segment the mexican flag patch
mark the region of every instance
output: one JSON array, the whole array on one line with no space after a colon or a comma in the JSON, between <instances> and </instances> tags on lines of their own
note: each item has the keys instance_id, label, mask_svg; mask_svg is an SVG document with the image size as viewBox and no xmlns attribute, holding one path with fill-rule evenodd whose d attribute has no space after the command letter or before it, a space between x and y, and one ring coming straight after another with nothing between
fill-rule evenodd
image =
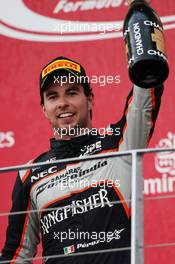
<instances>
[{"instance_id":1,"label":"mexican flag patch","mask_svg":"<svg viewBox=\"0 0 175 264\"><path fill-rule=\"evenodd\" d=\"M75 248L74 245L69 246L64 248L64 253L65 255L70 254L74 252L75 252Z\"/></svg>"}]
</instances>

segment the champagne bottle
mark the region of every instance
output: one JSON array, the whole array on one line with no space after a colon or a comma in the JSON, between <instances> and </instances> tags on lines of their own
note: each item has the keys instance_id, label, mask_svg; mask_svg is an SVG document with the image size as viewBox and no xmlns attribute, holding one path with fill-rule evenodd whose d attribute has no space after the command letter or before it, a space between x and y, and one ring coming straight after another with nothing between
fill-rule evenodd
<instances>
[{"instance_id":1,"label":"champagne bottle","mask_svg":"<svg viewBox=\"0 0 175 264\"><path fill-rule=\"evenodd\" d=\"M162 84L167 78L169 73L168 63L165 48L165 44L163 32L163 27L159 17L153 9L143 0L134 0L130 5L128 12L124 21L123 31L126 48L128 63L128 68L129 76L132 82L137 85L144 88L150 88L158 86Z\"/></svg>"}]
</instances>

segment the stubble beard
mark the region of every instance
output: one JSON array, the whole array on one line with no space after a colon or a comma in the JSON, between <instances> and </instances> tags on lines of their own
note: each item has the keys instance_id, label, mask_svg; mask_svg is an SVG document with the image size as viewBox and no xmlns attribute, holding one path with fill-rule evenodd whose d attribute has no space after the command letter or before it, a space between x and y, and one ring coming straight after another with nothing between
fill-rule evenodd
<instances>
[{"instance_id":1,"label":"stubble beard","mask_svg":"<svg viewBox=\"0 0 175 264\"><path fill-rule=\"evenodd\" d=\"M85 118L85 119L74 125L67 125L64 127L59 127L55 124L52 125L54 131L54 135L57 135L57 138L61 139L68 138L76 137L87 134L90 129L88 127L88 117Z\"/></svg>"}]
</instances>

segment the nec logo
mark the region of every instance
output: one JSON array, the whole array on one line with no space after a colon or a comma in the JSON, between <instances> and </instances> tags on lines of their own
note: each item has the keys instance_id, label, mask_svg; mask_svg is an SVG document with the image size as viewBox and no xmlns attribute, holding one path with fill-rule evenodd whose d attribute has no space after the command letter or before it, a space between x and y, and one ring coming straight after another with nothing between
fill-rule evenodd
<instances>
[{"instance_id":1,"label":"nec logo","mask_svg":"<svg viewBox=\"0 0 175 264\"><path fill-rule=\"evenodd\" d=\"M14 146L15 142L14 136L14 132L10 131L6 132L0 132L0 148L4 148L6 147L10 148L10 147Z\"/></svg>"},{"instance_id":2,"label":"nec logo","mask_svg":"<svg viewBox=\"0 0 175 264\"><path fill-rule=\"evenodd\" d=\"M33 175L31 178L31 182L33 183L35 181L40 179L41 178L45 177L58 171L58 170L57 166L54 166L50 167L51 168L45 170L41 172L36 175Z\"/></svg>"}]
</instances>

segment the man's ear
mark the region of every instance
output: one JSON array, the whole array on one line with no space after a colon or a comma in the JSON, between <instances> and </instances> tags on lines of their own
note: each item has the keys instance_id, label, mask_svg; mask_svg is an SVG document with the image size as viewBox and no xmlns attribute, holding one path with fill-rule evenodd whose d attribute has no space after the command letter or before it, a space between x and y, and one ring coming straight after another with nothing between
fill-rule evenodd
<instances>
[{"instance_id":1,"label":"man's ear","mask_svg":"<svg viewBox=\"0 0 175 264\"><path fill-rule=\"evenodd\" d=\"M49 119L46 109L43 103L42 107L43 113L46 118Z\"/></svg>"},{"instance_id":2,"label":"man's ear","mask_svg":"<svg viewBox=\"0 0 175 264\"><path fill-rule=\"evenodd\" d=\"M94 96L93 95L89 95L88 98L88 110L92 110L92 108L94 105Z\"/></svg>"}]
</instances>

